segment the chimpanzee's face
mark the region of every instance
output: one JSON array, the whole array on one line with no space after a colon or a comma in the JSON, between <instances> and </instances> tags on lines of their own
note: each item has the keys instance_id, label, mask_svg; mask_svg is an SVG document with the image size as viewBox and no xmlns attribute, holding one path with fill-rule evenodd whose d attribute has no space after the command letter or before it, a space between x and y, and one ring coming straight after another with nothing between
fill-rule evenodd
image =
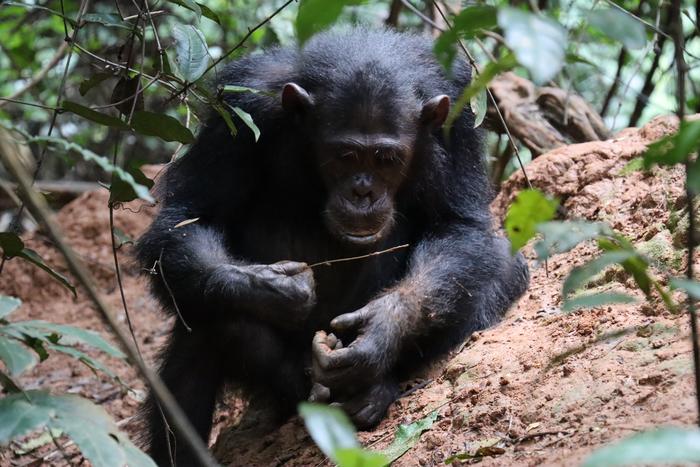
<instances>
[{"instance_id":1,"label":"chimpanzee's face","mask_svg":"<svg viewBox=\"0 0 700 467\"><path fill-rule=\"evenodd\" d=\"M380 240L390 231L394 221L394 199L399 187L406 178L413 154L411 137L402 139L396 135L379 133L343 132L338 131L323 136L316 150L320 172L328 191L328 197L324 217L327 227L333 235L346 242L361 245L370 245Z\"/></svg>"},{"instance_id":2,"label":"chimpanzee's face","mask_svg":"<svg viewBox=\"0 0 700 467\"><path fill-rule=\"evenodd\" d=\"M282 105L287 110L305 114L305 121L313 141L314 156L328 194L323 215L328 231L340 240L357 245L373 245L386 236L394 224L395 196L408 175L413 156L416 137L422 132L435 130L443 124L449 109L449 98L441 94L421 106L413 100L403 104L398 98L381 104L370 99L346 99L342 101L315 100L306 90L293 83L287 83L282 92Z\"/></svg>"}]
</instances>

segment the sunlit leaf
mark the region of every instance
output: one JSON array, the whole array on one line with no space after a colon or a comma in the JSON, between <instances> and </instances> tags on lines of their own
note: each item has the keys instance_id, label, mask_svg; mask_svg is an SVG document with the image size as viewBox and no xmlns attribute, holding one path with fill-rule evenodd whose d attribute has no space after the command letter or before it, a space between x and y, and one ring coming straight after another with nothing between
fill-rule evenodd
<instances>
[{"instance_id":1,"label":"sunlit leaf","mask_svg":"<svg viewBox=\"0 0 700 467\"><path fill-rule=\"evenodd\" d=\"M543 16L530 13L516 8L504 7L498 9L498 23L504 32L506 44L514 53L520 64L527 68L536 84L543 84L552 79L559 71L564 63L567 38L566 32L560 24Z\"/></svg>"},{"instance_id":2,"label":"sunlit leaf","mask_svg":"<svg viewBox=\"0 0 700 467\"><path fill-rule=\"evenodd\" d=\"M325 455L337 462L334 453L340 449L347 449L360 448L360 445L356 438L356 433L352 424L345 413L338 408L319 404L307 403L301 403L299 406L299 414L303 419L307 430L317 445Z\"/></svg>"},{"instance_id":3,"label":"sunlit leaf","mask_svg":"<svg viewBox=\"0 0 700 467\"><path fill-rule=\"evenodd\" d=\"M506 216L504 225L507 235L511 242L511 251L516 252L535 236L537 232L536 228L538 224L551 220L556 212L558 202L546 196L538 190L526 190L519 193L509 208Z\"/></svg>"},{"instance_id":4,"label":"sunlit leaf","mask_svg":"<svg viewBox=\"0 0 700 467\"><path fill-rule=\"evenodd\" d=\"M585 467L606 467L628 465L676 464L687 463L696 464L700 462L700 431L696 428L685 428L669 427L636 434L630 437L597 450L586 459L583 465Z\"/></svg>"},{"instance_id":5,"label":"sunlit leaf","mask_svg":"<svg viewBox=\"0 0 700 467\"><path fill-rule=\"evenodd\" d=\"M298 40L302 44L314 34L331 26L337 19L340 15L344 6L348 3L346 0L301 0L299 6L295 26Z\"/></svg>"},{"instance_id":6,"label":"sunlit leaf","mask_svg":"<svg viewBox=\"0 0 700 467\"><path fill-rule=\"evenodd\" d=\"M434 52L437 58L446 69L450 70L455 57L457 53L457 43L460 38L473 38L480 30L491 29L496 26L497 21L496 16L496 9L492 6L480 5L465 8L456 16L452 19L452 27L444 31L436 40L434 46Z\"/></svg>"},{"instance_id":7,"label":"sunlit leaf","mask_svg":"<svg viewBox=\"0 0 700 467\"><path fill-rule=\"evenodd\" d=\"M562 291L562 296L566 297L577 290L588 282L590 278L599 273L611 265L621 263L636 255L636 252L626 251L611 251L603 254L591 261L581 266L574 268L565 280Z\"/></svg>"},{"instance_id":8,"label":"sunlit leaf","mask_svg":"<svg viewBox=\"0 0 700 467\"><path fill-rule=\"evenodd\" d=\"M260 131L254 122L251 115L246 112L240 108L235 106L231 108L249 129L250 128L253 133L256 143L260 136Z\"/></svg>"},{"instance_id":9,"label":"sunlit leaf","mask_svg":"<svg viewBox=\"0 0 700 467\"><path fill-rule=\"evenodd\" d=\"M18 376L29 369L35 366L39 360L35 353L27 349L27 347L14 339L0 335L0 361L4 362L11 376Z\"/></svg>"},{"instance_id":10,"label":"sunlit leaf","mask_svg":"<svg viewBox=\"0 0 700 467\"><path fill-rule=\"evenodd\" d=\"M176 61L177 75L185 81L191 83L197 81L207 69L209 62L208 48L203 33L193 26L178 24L174 26L172 33L176 43Z\"/></svg>"},{"instance_id":11,"label":"sunlit leaf","mask_svg":"<svg viewBox=\"0 0 700 467\"><path fill-rule=\"evenodd\" d=\"M413 423L400 425L396 430L394 439L391 445L384 450L383 454L387 456L390 463L399 458L416 444L420 438L421 434L425 431L430 429L437 418L439 412L433 411L427 416Z\"/></svg>"},{"instance_id":12,"label":"sunlit leaf","mask_svg":"<svg viewBox=\"0 0 700 467\"><path fill-rule=\"evenodd\" d=\"M6 444L12 440L41 429L60 430L68 435L75 443L92 465L107 466L154 467L155 463L133 445L126 435L122 433L104 410L90 401L74 395L52 395L43 391L28 391L24 393L11 394L0 399L0 412L7 421L0 425L0 444Z\"/></svg>"},{"instance_id":13,"label":"sunlit leaf","mask_svg":"<svg viewBox=\"0 0 700 467\"><path fill-rule=\"evenodd\" d=\"M645 27L641 22L635 19L616 8L604 8L590 11L588 15L588 21L594 27L611 38L621 42L627 49L639 49L645 46L647 41Z\"/></svg>"},{"instance_id":14,"label":"sunlit leaf","mask_svg":"<svg viewBox=\"0 0 700 467\"><path fill-rule=\"evenodd\" d=\"M582 308L592 308L604 305L617 303L624 304L634 303L636 299L629 295L623 293L607 292L602 292L598 293L592 293L579 295L564 301L562 306L562 310L567 312L576 310Z\"/></svg>"},{"instance_id":15,"label":"sunlit leaf","mask_svg":"<svg viewBox=\"0 0 700 467\"><path fill-rule=\"evenodd\" d=\"M19 307L22 303L20 299L13 297L8 296L0 295L0 319L3 319Z\"/></svg>"},{"instance_id":16,"label":"sunlit leaf","mask_svg":"<svg viewBox=\"0 0 700 467\"><path fill-rule=\"evenodd\" d=\"M390 462L384 454L370 451L359 448L343 448L334 451L334 455L338 467L386 467Z\"/></svg>"}]
</instances>

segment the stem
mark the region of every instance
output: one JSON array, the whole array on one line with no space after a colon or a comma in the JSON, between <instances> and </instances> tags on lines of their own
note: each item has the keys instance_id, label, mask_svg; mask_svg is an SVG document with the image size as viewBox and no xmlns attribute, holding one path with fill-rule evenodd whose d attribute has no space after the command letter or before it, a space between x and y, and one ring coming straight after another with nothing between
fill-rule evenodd
<instances>
[{"instance_id":1,"label":"stem","mask_svg":"<svg viewBox=\"0 0 700 467\"><path fill-rule=\"evenodd\" d=\"M682 27L681 6L681 0L673 0L669 13L673 22L672 32L675 49L675 60L677 71L677 87L678 105L676 113L679 119L679 125L683 123L685 104L685 82L687 67L684 57L684 39ZM687 237L687 262L686 277L690 280L694 280L694 267L693 263L695 244L694 232L695 228L694 194L689 185L689 171L693 163L689 154L685 161L685 187L688 206L689 223ZM690 320L695 378L696 401L698 412L698 424L700 427L700 343L698 339L698 332L695 301L690 294L687 294L687 304Z\"/></svg>"}]
</instances>

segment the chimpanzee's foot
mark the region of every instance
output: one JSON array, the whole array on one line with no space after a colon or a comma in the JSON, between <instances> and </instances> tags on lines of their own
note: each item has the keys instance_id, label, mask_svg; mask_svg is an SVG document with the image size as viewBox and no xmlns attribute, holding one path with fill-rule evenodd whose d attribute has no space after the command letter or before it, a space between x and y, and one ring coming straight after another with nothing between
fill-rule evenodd
<instances>
[{"instance_id":1,"label":"chimpanzee's foot","mask_svg":"<svg viewBox=\"0 0 700 467\"><path fill-rule=\"evenodd\" d=\"M375 385L360 393L352 395L346 399L334 402L333 404L342 408L351 419L358 429L365 430L370 429L377 425L383 418L390 404L395 401L399 394L399 389L397 384L392 380L387 380Z\"/></svg>"}]
</instances>

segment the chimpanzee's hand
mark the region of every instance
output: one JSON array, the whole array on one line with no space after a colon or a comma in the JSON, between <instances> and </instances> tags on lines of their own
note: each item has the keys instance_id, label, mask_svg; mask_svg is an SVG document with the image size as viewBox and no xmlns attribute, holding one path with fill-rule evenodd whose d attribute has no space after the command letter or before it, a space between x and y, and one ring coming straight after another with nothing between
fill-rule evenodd
<instances>
[{"instance_id":1,"label":"chimpanzee's hand","mask_svg":"<svg viewBox=\"0 0 700 467\"><path fill-rule=\"evenodd\" d=\"M393 293L378 298L359 310L338 316L330 324L335 331L341 332L354 331L358 337L347 347L337 346L335 337L319 330L314 337L312 344L312 371L313 381L329 388L333 395L337 389L343 390L354 387L364 387L366 383L383 378L396 361L401 339L400 324L401 319L405 319L405 306L399 294Z\"/></svg>"},{"instance_id":2,"label":"chimpanzee's hand","mask_svg":"<svg viewBox=\"0 0 700 467\"><path fill-rule=\"evenodd\" d=\"M266 314L273 313L279 315L269 317L275 321L279 318L296 322L306 319L316 300L315 289L315 283L313 273L306 263L287 261L266 265L239 265L229 266L229 283L232 289L232 299L244 307L254 309L256 313Z\"/></svg>"}]
</instances>

